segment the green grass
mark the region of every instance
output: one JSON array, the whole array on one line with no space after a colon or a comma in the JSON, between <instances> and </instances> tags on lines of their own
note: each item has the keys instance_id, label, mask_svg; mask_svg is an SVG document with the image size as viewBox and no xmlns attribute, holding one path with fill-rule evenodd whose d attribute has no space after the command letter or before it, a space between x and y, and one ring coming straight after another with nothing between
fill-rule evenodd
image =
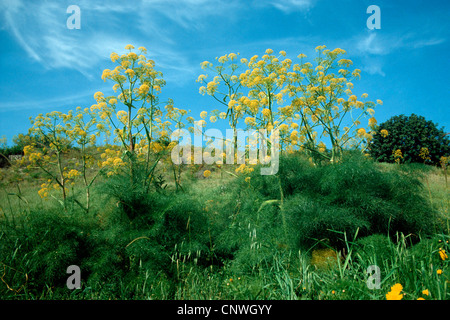
<instances>
[{"instance_id":1,"label":"green grass","mask_svg":"<svg viewBox=\"0 0 450 320\"><path fill-rule=\"evenodd\" d=\"M308 168L294 162L281 169L283 201L280 206L280 187L271 178L252 175L250 183L221 170L213 170L210 178L204 178L187 168L182 175L182 191L175 192L170 170L161 169L167 185L164 191L141 194L138 186L133 194L125 186L128 180L100 178L93 190L92 207L88 214L71 200L64 212L57 190L48 200L42 200L36 192L45 178L38 170L26 173L23 168L15 167L1 170L0 195L0 299L249 299L253 300L282 299L344 300L385 299L392 285L399 283L403 286L404 299L450 299L450 292L448 288L450 277L449 259L441 260L439 249L449 253L449 196L444 174L439 168L356 163L342 168L342 175L326 168ZM366 222L359 225L353 220L335 219L338 214L351 217L360 203L370 201L374 207L397 211L391 201L413 201L412 196L424 199L416 203L423 206L415 215L434 213L434 227L426 233L404 232L387 228L382 220L370 220L370 224L381 223L382 227L365 228ZM66 269L71 264L79 265L82 271L82 288L75 290L68 290L65 284L67 278ZM331 219L332 223L320 227L305 223L296 212L309 212ZM369 289L367 269L373 265L380 267L380 289ZM358 168L368 176L356 181L364 185L352 186L345 178ZM299 227L314 231L306 242L295 233ZM72 193L83 205L83 189L81 183L74 186ZM409 178L417 177L424 187L405 188ZM387 183L398 192L395 197L387 195L380 188ZM133 215L129 215L120 204L123 200L133 204ZM301 210L296 209L299 203L305 203ZM110 186L117 192L106 193ZM427 289L430 295L421 293Z\"/></svg>"}]
</instances>

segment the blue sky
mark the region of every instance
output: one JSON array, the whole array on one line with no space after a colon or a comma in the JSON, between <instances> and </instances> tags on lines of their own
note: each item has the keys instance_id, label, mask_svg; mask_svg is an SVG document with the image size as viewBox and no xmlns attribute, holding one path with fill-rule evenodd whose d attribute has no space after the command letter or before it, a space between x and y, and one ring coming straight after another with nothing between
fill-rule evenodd
<instances>
[{"instance_id":1,"label":"blue sky","mask_svg":"<svg viewBox=\"0 0 450 320\"><path fill-rule=\"evenodd\" d=\"M122 53L126 44L148 48L148 57L155 60L157 69L163 72L167 84L161 96L173 98L176 107L189 109L196 119L202 110L217 108L213 98L199 94L196 79L203 72L199 63L232 52L239 52L241 57L261 56L268 47L277 52L283 49L295 63L297 54L304 53L312 60L315 46L325 45L331 50L338 47L347 51L347 57L354 62L354 67L362 70L361 79L355 83L355 94L367 92L372 100L380 99L385 103L377 109L375 115L379 123L395 115L416 113L444 127L450 133L449 99L450 77L450 1L445 1L317 0L137 0L130 1L57 0L0 0L0 137L6 134L9 144L15 134L27 132L30 125L29 117L55 110L66 112L79 106L88 108L95 102L93 95L97 90L112 95L112 83L101 81L102 69L113 67L108 55L113 51ZM72 4L78 5L81 11L81 29L67 29L66 22L69 16L65 9ZM373 4L381 8L381 29L369 30L366 25L369 15L365 10Z\"/></svg>"}]
</instances>

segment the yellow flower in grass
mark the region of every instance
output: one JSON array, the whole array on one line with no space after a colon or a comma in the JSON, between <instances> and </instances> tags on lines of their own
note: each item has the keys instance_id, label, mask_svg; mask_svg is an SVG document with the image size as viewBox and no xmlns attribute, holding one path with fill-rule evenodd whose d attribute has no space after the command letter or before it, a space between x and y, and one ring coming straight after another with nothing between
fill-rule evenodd
<instances>
[{"instance_id":1,"label":"yellow flower in grass","mask_svg":"<svg viewBox=\"0 0 450 320\"><path fill-rule=\"evenodd\" d=\"M441 275L442 274L442 270L440 269L438 269L437 272L438 275Z\"/></svg>"},{"instance_id":2,"label":"yellow flower in grass","mask_svg":"<svg viewBox=\"0 0 450 320\"><path fill-rule=\"evenodd\" d=\"M403 294L401 292L403 289L402 285L399 282L391 287L391 291L386 294L386 300L400 300L403 298Z\"/></svg>"},{"instance_id":3,"label":"yellow flower in grass","mask_svg":"<svg viewBox=\"0 0 450 320\"><path fill-rule=\"evenodd\" d=\"M211 171L210 170L206 170L203 172L203 176L206 178L207 178L211 175Z\"/></svg>"},{"instance_id":4,"label":"yellow flower in grass","mask_svg":"<svg viewBox=\"0 0 450 320\"><path fill-rule=\"evenodd\" d=\"M80 175L80 172L74 169L71 169L67 174L67 178L72 179Z\"/></svg>"},{"instance_id":5,"label":"yellow flower in grass","mask_svg":"<svg viewBox=\"0 0 450 320\"><path fill-rule=\"evenodd\" d=\"M440 258L445 261L447 258L448 260L448 255L446 253L444 249L440 248L439 251Z\"/></svg>"},{"instance_id":6,"label":"yellow flower in grass","mask_svg":"<svg viewBox=\"0 0 450 320\"><path fill-rule=\"evenodd\" d=\"M429 293L429 290L427 289L425 290L423 290L422 293L423 295L427 295L428 297Z\"/></svg>"},{"instance_id":7,"label":"yellow flower in grass","mask_svg":"<svg viewBox=\"0 0 450 320\"><path fill-rule=\"evenodd\" d=\"M48 197L48 193L49 189L48 190L49 185L45 183L44 182L41 186L41 188L38 192L39 196L43 199L47 198Z\"/></svg>"}]
</instances>

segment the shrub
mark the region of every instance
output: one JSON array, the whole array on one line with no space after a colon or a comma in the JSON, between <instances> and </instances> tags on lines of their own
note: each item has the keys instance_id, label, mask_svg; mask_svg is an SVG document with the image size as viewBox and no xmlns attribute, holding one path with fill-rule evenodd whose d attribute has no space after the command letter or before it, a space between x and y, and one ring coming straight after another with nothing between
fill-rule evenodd
<instances>
[{"instance_id":1,"label":"shrub","mask_svg":"<svg viewBox=\"0 0 450 320\"><path fill-rule=\"evenodd\" d=\"M400 115L391 118L385 122L380 124L370 144L369 152L372 157L378 161L394 163L395 161L409 163L414 162L438 165L441 157L450 155L450 141L449 136L445 133L443 128L438 129L437 124L427 120L422 116L411 114L410 116Z\"/></svg>"},{"instance_id":2,"label":"shrub","mask_svg":"<svg viewBox=\"0 0 450 320\"><path fill-rule=\"evenodd\" d=\"M341 232L345 232L350 238L358 231L360 237L380 233L393 235L398 232L419 234L433 232L433 218L435 213L423 196L422 184L416 176L399 168L388 170L381 170L373 161L356 154L348 154L342 163L315 167L297 155L285 156L280 159L279 173L273 176L261 176L257 168L251 176L250 184L243 181L235 192L241 195L241 210L237 218L244 230L249 224L258 221L263 235L277 230L278 235L271 237L296 248L313 246L320 240L326 241L328 245L342 246L344 240ZM265 207L263 211L258 211L262 204L272 200L272 204ZM270 215L265 216L269 221L261 222L261 213L268 214L270 207ZM286 235L285 239L279 235Z\"/></svg>"},{"instance_id":3,"label":"shrub","mask_svg":"<svg viewBox=\"0 0 450 320\"><path fill-rule=\"evenodd\" d=\"M60 287L65 288L66 281L68 276L66 272L68 266L73 265L81 266L88 255L92 244L89 237L95 224L92 220L85 217L81 219L76 213L69 215L50 209L46 210L42 209L38 211L32 211L25 217L17 217L14 230L6 221L2 221L3 237L0 249L0 261L4 262L10 271L14 270L5 281L12 280L11 286L17 288L22 284L26 283L26 290L32 294L36 294L50 284L54 287ZM23 281L23 277L17 277L18 274L26 275L27 281Z\"/></svg>"}]
</instances>

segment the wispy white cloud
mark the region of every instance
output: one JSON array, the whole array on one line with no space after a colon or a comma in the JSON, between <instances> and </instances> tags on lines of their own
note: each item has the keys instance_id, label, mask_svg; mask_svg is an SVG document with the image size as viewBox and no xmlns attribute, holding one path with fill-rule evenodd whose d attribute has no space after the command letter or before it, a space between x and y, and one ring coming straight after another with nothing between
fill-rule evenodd
<instances>
[{"instance_id":1,"label":"wispy white cloud","mask_svg":"<svg viewBox=\"0 0 450 320\"><path fill-rule=\"evenodd\" d=\"M170 78L181 80L196 67L181 51L177 42L179 30L199 30L206 27L205 20L211 23L216 16L226 17L240 5L238 1L208 0L141 0L133 2L109 1L101 5L88 0L80 0L77 4L81 10L81 30L69 30L66 26L66 19L70 16L66 12L67 4L62 1L48 1L24 2L24 0L5 0L0 7L4 18L1 24L14 37L17 42L28 54L30 58L41 63L46 69L59 69L64 68L76 70L91 79L98 76L98 68L109 56L112 51L120 52L128 43L147 47L151 56L159 66L166 70L165 74Z\"/></svg>"},{"instance_id":2,"label":"wispy white cloud","mask_svg":"<svg viewBox=\"0 0 450 320\"><path fill-rule=\"evenodd\" d=\"M447 41L444 37L435 36L429 37L429 33L416 33L394 34L385 34L375 31L368 31L362 34L359 34L344 43L352 52L356 57L360 58L364 65L362 69L370 74L377 74L385 76L385 72L383 71L384 61L383 57L401 50L420 49L426 47L439 45Z\"/></svg>"},{"instance_id":3,"label":"wispy white cloud","mask_svg":"<svg viewBox=\"0 0 450 320\"><path fill-rule=\"evenodd\" d=\"M93 94L92 90L88 90L83 92L79 92L71 95L66 95L56 96L44 99L28 99L20 101L0 101L0 112L4 112L14 110L33 110L37 111L44 110L49 110L49 108L54 108L51 110L59 110L63 106L74 106L78 103L83 104L86 100L93 99ZM103 89L107 89L106 87Z\"/></svg>"},{"instance_id":4,"label":"wispy white cloud","mask_svg":"<svg viewBox=\"0 0 450 320\"><path fill-rule=\"evenodd\" d=\"M275 1L271 0L258 0L256 5L266 6L270 6L275 8L285 13L289 13L301 11L306 11L313 7L315 3L315 0L279 0Z\"/></svg>"}]
</instances>

